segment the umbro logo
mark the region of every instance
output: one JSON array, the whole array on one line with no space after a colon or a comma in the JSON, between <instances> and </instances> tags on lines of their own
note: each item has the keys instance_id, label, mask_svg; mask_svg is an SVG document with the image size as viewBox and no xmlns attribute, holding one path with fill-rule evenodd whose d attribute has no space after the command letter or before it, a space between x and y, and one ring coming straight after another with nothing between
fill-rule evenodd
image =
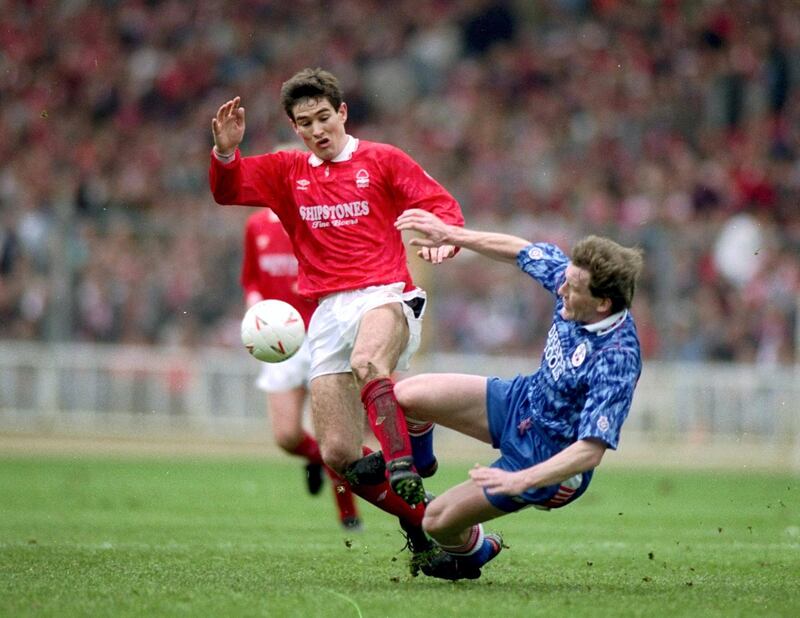
<instances>
[{"instance_id":1,"label":"umbro logo","mask_svg":"<svg viewBox=\"0 0 800 618\"><path fill-rule=\"evenodd\" d=\"M310 181L306 179L298 179L296 182L297 188L298 190L302 190L303 191L308 190L309 184L310 186Z\"/></svg>"},{"instance_id":2,"label":"umbro logo","mask_svg":"<svg viewBox=\"0 0 800 618\"><path fill-rule=\"evenodd\" d=\"M521 422L517 425L518 435L522 436L532 427L533 423L533 418L529 417L519 421Z\"/></svg>"}]
</instances>

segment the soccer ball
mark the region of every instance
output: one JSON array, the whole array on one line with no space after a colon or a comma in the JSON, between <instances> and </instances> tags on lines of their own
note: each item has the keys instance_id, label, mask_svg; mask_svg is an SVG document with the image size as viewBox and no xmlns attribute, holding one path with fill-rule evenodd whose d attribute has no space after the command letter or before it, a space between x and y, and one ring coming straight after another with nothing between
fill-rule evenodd
<instances>
[{"instance_id":1,"label":"soccer ball","mask_svg":"<svg viewBox=\"0 0 800 618\"><path fill-rule=\"evenodd\" d=\"M272 299L268 299L256 303L248 309L241 323L241 338L246 349L258 360L269 363L277 363L286 360L294 355L300 349L305 337L305 328L302 316L293 306L283 301Z\"/></svg>"}]
</instances>

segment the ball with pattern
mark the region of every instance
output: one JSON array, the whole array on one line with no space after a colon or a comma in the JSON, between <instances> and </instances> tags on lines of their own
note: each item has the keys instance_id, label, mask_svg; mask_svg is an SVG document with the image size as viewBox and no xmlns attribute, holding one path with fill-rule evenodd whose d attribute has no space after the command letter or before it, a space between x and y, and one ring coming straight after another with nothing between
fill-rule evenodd
<instances>
[{"instance_id":1,"label":"ball with pattern","mask_svg":"<svg viewBox=\"0 0 800 618\"><path fill-rule=\"evenodd\" d=\"M305 327L302 317L294 307L286 302L274 299L267 299L254 304L247 311L242 321L241 328L241 336L243 344L253 357L261 361L271 363L281 362L293 356L299 349L304 341L305 333Z\"/></svg>"}]
</instances>

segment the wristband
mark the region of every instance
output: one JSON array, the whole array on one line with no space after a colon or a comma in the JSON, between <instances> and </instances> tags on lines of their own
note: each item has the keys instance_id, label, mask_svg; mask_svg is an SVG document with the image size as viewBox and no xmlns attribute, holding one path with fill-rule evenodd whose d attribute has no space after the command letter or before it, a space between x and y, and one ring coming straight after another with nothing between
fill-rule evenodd
<instances>
[{"instance_id":1,"label":"wristband","mask_svg":"<svg viewBox=\"0 0 800 618\"><path fill-rule=\"evenodd\" d=\"M232 161L235 157L236 151L228 155L223 155L218 151L216 146L214 146L213 151L214 156L221 162L228 163Z\"/></svg>"}]
</instances>

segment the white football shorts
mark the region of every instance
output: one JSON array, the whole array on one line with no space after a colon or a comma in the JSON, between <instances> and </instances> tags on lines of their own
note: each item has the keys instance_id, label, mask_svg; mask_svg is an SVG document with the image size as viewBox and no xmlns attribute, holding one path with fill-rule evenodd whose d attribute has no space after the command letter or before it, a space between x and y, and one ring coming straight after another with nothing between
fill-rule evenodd
<instances>
[{"instance_id":1,"label":"white football shorts","mask_svg":"<svg viewBox=\"0 0 800 618\"><path fill-rule=\"evenodd\" d=\"M308 387L311 360L310 349L307 336L301 347L293 356L286 360L278 363L264 363L256 382L256 388L267 393L288 391L301 386Z\"/></svg>"},{"instance_id":2,"label":"white football shorts","mask_svg":"<svg viewBox=\"0 0 800 618\"><path fill-rule=\"evenodd\" d=\"M396 369L401 372L407 370L411 358L420 346L422 323L426 302L426 292L418 287L408 292L403 292L405 285L401 282L336 293L323 297L313 315L308 328L308 339L311 349L311 367L309 380L321 375L351 372L350 358L361 318L369 310L391 303L401 303L409 329L409 339L406 347L399 357Z\"/></svg>"}]
</instances>

